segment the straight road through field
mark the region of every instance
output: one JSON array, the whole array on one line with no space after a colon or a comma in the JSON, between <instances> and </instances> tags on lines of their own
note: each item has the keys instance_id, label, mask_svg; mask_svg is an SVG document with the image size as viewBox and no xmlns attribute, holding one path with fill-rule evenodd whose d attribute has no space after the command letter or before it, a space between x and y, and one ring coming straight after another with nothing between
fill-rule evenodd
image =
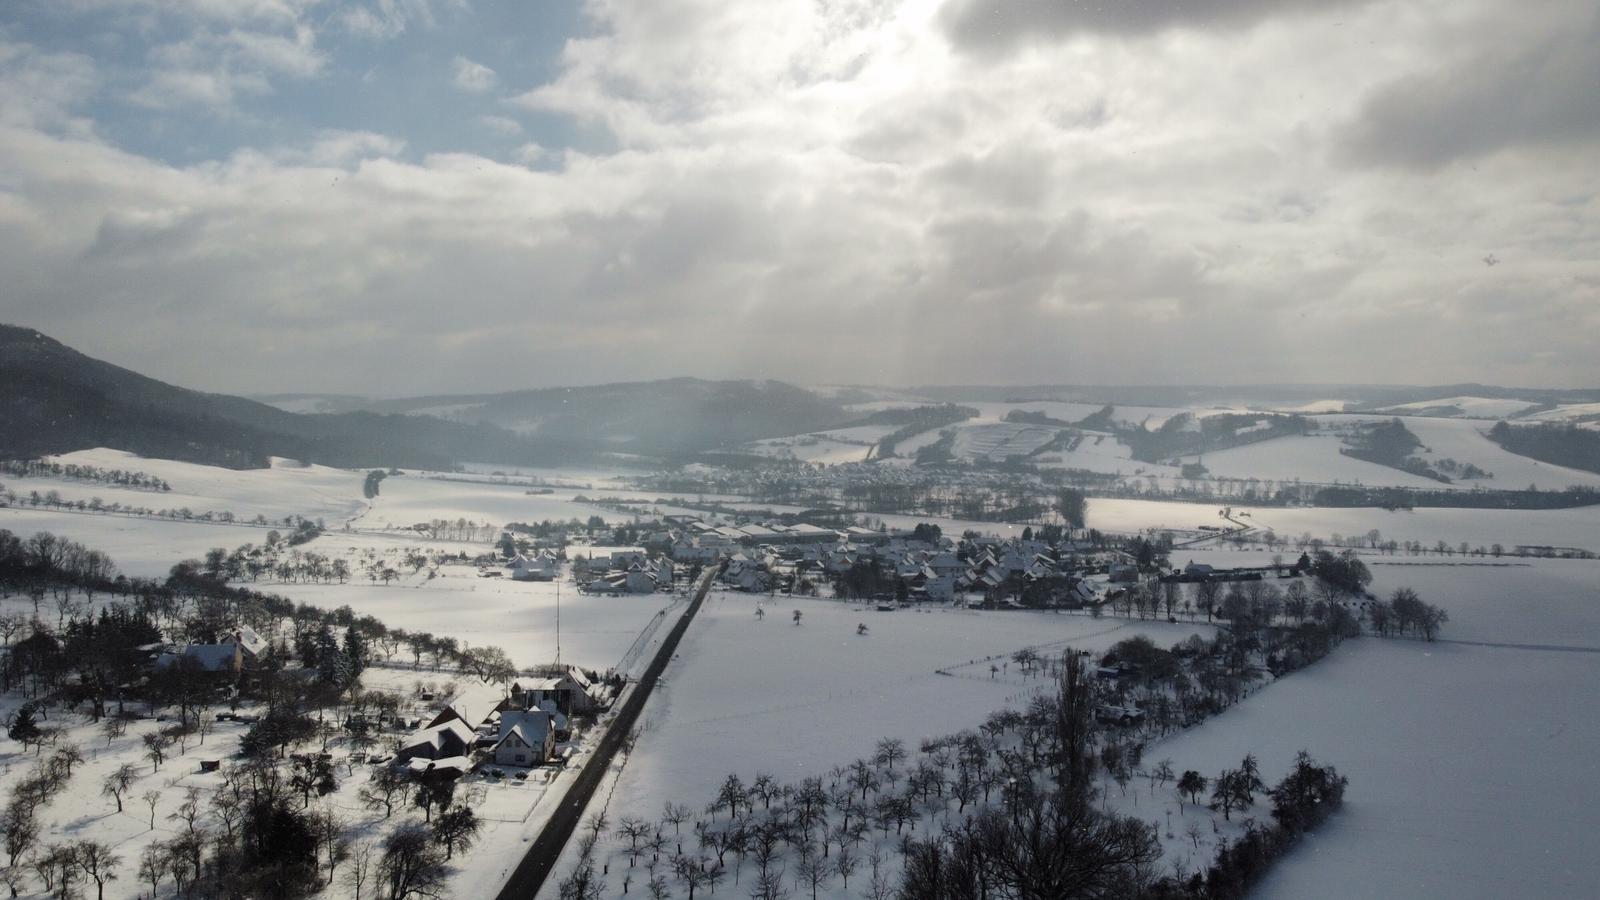
<instances>
[{"instance_id":1,"label":"straight road through field","mask_svg":"<svg viewBox=\"0 0 1600 900\"><path fill-rule=\"evenodd\" d=\"M663 641L650 665L636 683L578 776L562 798L558 807L498 895L498 900L533 900L552 871L566 843L579 824L585 810L626 738L631 732L645 704L693 618L701 606L717 569L707 571L687 609Z\"/></svg>"}]
</instances>

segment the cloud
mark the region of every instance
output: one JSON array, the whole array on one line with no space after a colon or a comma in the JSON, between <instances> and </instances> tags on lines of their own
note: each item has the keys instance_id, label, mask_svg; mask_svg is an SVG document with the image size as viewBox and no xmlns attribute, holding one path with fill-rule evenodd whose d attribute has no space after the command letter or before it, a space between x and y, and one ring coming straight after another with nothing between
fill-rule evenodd
<instances>
[{"instance_id":1,"label":"cloud","mask_svg":"<svg viewBox=\"0 0 1600 900\"><path fill-rule=\"evenodd\" d=\"M508 117L492 115L483 115L477 119L485 128L496 134L509 137L515 137L522 134L523 130L521 124L514 119Z\"/></svg>"},{"instance_id":2,"label":"cloud","mask_svg":"<svg viewBox=\"0 0 1600 900\"><path fill-rule=\"evenodd\" d=\"M459 10L466 7L465 0L378 0L372 3L353 3L343 6L336 15L336 20L347 32L362 38L379 41L391 40L413 28L433 28L437 23L440 10Z\"/></svg>"},{"instance_id":3,"label":"cloud","mask_svg":"<svg viewBox=\"0 0 1600 900\"><path fill-rule=\"evenodd\" d=\"M1451 71L1498 32L1508 59L1538 57L1550 29L1509 27L1498 0L1464 0L1395 15L1390 5L1350 4L1336 38L1315 14L1258 17L1246 32L1188 26L1137 46L1092 34L1033 52L980 57L952 46L936 1L779 0L763 5L594 0L583 33L567 42L549 81L511 100L525 122L466 108L446 141L407 120L387 130L273 119L273 139L181 165L133 152L74 121L100 82L87 57L0 50L0 270L8 272L6 317L167 380L218 390L337 390L377 394L428 393L692 374L835 382L1492 381L1533 384L1600 382L1592 347L1600 269L1600 173L1580 154L1484 153L1470 168L1348 165L1351 127L1403 79ZM235 24L210 30L220 39L150 55L150 82L193 71L196 82L168 87L216 102L342 69L338 43L311 45L330 58L301 76L228 40ZM359 86L374 102L401 101L385 78ZM1584 99L1554 97L1558 108L1587 111ZM291 27L254 28L295 42ZM53 72L78 73L45 93Z\"/></svg>"},{"instance_id":4,"label":"cloud","mask_svg":"<svg viewBox=\"0 0 1600 900\"><path fill-rule=\"evenodd\" d=\"M453 62L453 73L452 80L456 87L469 92L486 92L493 89L498 84L498 78L493 69L458 55Z\"/></svg>"},{"instance_id":5,"label":"cloud","mask_svg":"<svg viewBox=\"0 0 1600 900\"><path fill-rule=\"evenodd\" d=\"M100 78L91 58L81 54L43 51L28 44L0 42L0 83L6 87L0 94L0 123L23 127L88 129L92 124L77 116L77 108L92 96L99 86Z\"/></svg>"},{"instance_id":6,"label":"cloud","mask_svg":"<svg viewBox=\"0 0 1600 900\"><path fill-rule=\"evenodd\" d=\"M174 67L155 72L145 84L131 94L130 99L136 104L157 109L173 109L191 106L200 106L219 110L230 107L240 94L260 95L270 92L269 82L263 77L253 74L237 74L225 68L207 70L183 67Z\"/></svg>"},{"instance_id":7,"label":"cloud","mask_svg":"<svg viewBox=\"0 0 1600 900\"><path fill-rule=\"evenodd\" d=\"M1547 22L1548 32L1527 44L1507 46L1502 29L1484 33L1468 58L1402 76L1382 85L1368 97L1344 137L1340 148L1347 158L1360 163L1430 168L1511 148L1593 144L1600 138L1600 15L1585 3L1567 15L1552 16Z\"/></svg>"},{"instance_id":8,"label":"cloud","mask_svg":"<svg viewBox=\"0 0 1600 900\"><path fill-rule=\"evenodd\" d=\"M315 35L311 28L301 25L295 28L291 36L235 30L229 33L225 40L237 49L237 59L272 72L299 78L309 78L320 74L327 61L327 55L315 46Z\"/></svg>"},{"instance_id":9,"label":"cloud","mask_svg":"<svg viewBox=\"0 0 1600 900\"><path fill-rule=\"evenodd\" d=\"M239 98L272 94L275 81L315 79L324 73L330 56L317 44L317 31L308 19L309 4L263 0L230 5L199 0L188 0L170 5L144 5L137 3L105 11L104 16L128 18L128 26L148 31L152 39L144 53L148 64L123 76L139 82L127 95L134 104L153 109L178 110L193 106L213 111L230 111Z\"/></svg>"},{"instance_id":10,"label":"cloud","mask_svg":"<svg viewBox=\"0 0 1600 900\"><path fill-rule=\"evenodd\" d=\"M1009 49L1019 44L1060 39L1075 35L1108 35L1134 37L1180 28L1228 30L1246 27L1275 16L1326 12L1370 0L1090 0L1008 0L952 0L940 15L946 34L959 48L986 52Z\"/></svg>"}]
</instances>

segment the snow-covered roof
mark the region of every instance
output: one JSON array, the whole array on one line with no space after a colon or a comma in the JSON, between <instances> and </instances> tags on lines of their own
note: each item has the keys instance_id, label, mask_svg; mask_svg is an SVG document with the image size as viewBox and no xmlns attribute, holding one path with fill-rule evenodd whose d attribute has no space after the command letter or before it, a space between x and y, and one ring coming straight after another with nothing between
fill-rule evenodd
<instances>
[{"instance_id":1,"label":"snow-covered roof","mask_svg":"<svg viewBox=\"0 0 1600 900\"><path fill-rule=\"evenodd\" d=\"M476 738L476 732L456 718L444 722L432 725L419 731L402 747L402 751L428 746L438 750L444 746L446 735L454 736L463 746L470 746Z\"/></svg>"},{"instance_id":2,"label":"snow-covered roof","mask_svg":"<svg viewBox=\"0 0 1600 900\"><path fill-rule=\"evenodd\" d=\"M470 770L472 765L471 760L464 756L454 756L434 760L419 758L414 758L408 761L408 768L412 771L418 773L453 774L459 776Z\"/></svg>"},{"instance_id":3,"label":"snow-covered roof","mask_svg":"<svg viewBox=\"0 0 1600 900\"><path fill-rule=\"evenodd\" d=\"M267 641L249 625L240 625L235 631L223 638L223 643L237 642L242 649L253 656L264 652L267 647Z\"/></svg>"},{"instance_id":4,"label":"snow-covered roof","mask_svg":"<svg viewBox=\"0 0 1600 900\"><path fill-rule=\"evenodd\" d=\"M540 708L532 710L509 710L502 714L499 729L499 740L496 746L514 736L529 746L537 746L542 744L552 727L551 715Z\"/></svg>"},{"instance_id":5,"label":"snow-covered roof","mask_svg":"<svg viewBox=\"0 0 1600 900\"><path fill-rule=\"evenodd\" d=\"M503 694L499 688L489 684L477 683L462 688L446 705L430 724L437 724L450 718L455 718L465 723L469 729L475 728L486 720L503 699Z\"/></svg>"},{"instance_id":6,"label":"snow-covered roof","mask_svg":"<svg viewBox=\"0 0 1600 900\"><path fill-rule=\"evenodd\" d=\"M235 645L231 643L208 645L191 644L174 653L163 653L156 659L156 667L165 668L174 664L180 658L187 658L195 661L208 671L215 672L229 671L233 669L238 651Z\"/></svg>"}]
</instances>

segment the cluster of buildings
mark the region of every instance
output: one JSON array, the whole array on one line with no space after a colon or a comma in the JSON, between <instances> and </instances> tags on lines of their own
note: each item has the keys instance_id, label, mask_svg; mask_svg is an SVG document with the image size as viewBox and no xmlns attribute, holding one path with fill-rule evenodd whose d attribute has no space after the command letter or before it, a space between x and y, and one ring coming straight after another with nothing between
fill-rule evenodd
<instances>
[{"instance_id":1,"label":"cluster of buildings","mask_svg":"<svg viewBox=\"0 0 1600 900\"><path fill-rule=\"evenodd\" d=\"M1047 585L1048 605L1083 606L1103 601L1109 593L1140 578L1137 566L1121 551L1100 549L1086 543L980 537L957 540L925 533L876 531L858 527L833 529L803 523L791 525L772 522L732 526L711 524L692 517L670 516L665 519L673 535L664 551L680 562L715 563L725 566L717 578L726 588L762 593L782 587L795 590L803 581L835 583L853 581L871 597L912 601L950 602L962 599L993 603L1010 594L1019 598L1030 585Z\"/></svg>"},{"instance_id":2,"label":"cluster of buildings","mask_svg":"<svg viewBox=\"0 0 1600 900\"><path fill-rule=\"evenodd\" d=\"M623 549L604 554L594 554L578 557L574 563L575 578L584 592L594 594L637 594L671 590L676 572L674 561L664 556L653 557L644 550L634 549Z\"/></svg>"},{"instance_id":3,"label":"cluster of buildings","mask_svg":"<svg viewBox=\"0 0 1600 900\"><path fill-rule=\"evenodd\" d=\"M608 700L606 688L581 669L568 666L561 674L513 683L508 692L495 684L472 684L448 700L440 711L402 743L396 754L396 763L417 772L448 776L465 774L479 761L510 767L532 767L563 759L570 753L571 717L593 713Z\"/></svg>"},{"instance_id":4,"label":"cluster of buildings","mask_svg":"<svg viewBox=\"0 0 1600 900\"><path fill-rule=\"evenodd\" d=\"M247 668L253 668L260 655L268 650L268 642L250 626L241 625L232 631L221 636L217 644L190 644L178 646L152 645L143 649L154 654L153 661L155 668L162 669L184 662L206 672L236 675Z\"/></svg>"}]
</instances>

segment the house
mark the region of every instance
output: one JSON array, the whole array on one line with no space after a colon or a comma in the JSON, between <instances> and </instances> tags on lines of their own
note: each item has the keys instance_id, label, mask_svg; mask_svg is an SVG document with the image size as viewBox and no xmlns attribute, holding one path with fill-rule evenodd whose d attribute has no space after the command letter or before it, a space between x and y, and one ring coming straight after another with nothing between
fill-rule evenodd
<instances>
[{"instance_id":1,"label":"house","mask_svg":"<svg viewBox=\"0 0 1600 900\"><path fill-rule=\"evenodd\" d=\"M956 554L949 552L944 552L935 555L927 562L927 566L933 570L937 576L956 576L965 572L968 568L967 563L959 558Z\"/></svg>"},{"instance_id":2,"label":"house","mask_svg":"<svg viewBox=\"0 0 1600 900\"><path fill-rule=\"evenodd\" d=\"M888 543L891 536L884 532L880 532L858 526L851 526L845 530L845 535L848 540L854 543L871 545Z\"/></svg>"},{"instance_id":3,"label":"house","mask_svg":"<svg viewBox=\"0 0 1600 900\"><path fill-rule=\"evenodd\" d=\"M719 541L714 545L703 538L683 535L673 542L668 552L673 559L679 562L710 562L716 560L724 548L726 542Z\"/></svg>"},{"instance_id":4,"label":"house","mask_svg":"<svg viewBox=\"0 0 1600 900\"><path fill-rule=\"evenodd\" d=\"M505 697L499 688L486 684L473 684L464 688L448 701L444 708L428 724L429 728L453 720L461 722L471 733L487 721L490 715L505 704Z\"/></svg>"},{"instance_id":5,"label":"house","mask_svg":"<svg viewBox=\"0 0 1600 900\"><path fill-rule=\"evenodd\" d=\"M174 652L161 653L155 660L155 667L164 669L176 664L182 659L206 672L226 674L236 674L240 671L242 662L242 651L237 643L223 643L221 644L190 644Z\"/></svg>"},{"instance_id":6,"label":"house","mask_svg":"<svg viewBox=\"0 0 1600 900\"><path fill-rule=\"evenodd\" d=\"M241 667L250 668L254 666L261 655L267 651L269 644L261 635L248 625L240 625L237 629L223 636L220 641L224 644L234 643L239 646L241 658L240 663Z\"/></svg>"},{"instance_id":7,"label":"house","mask_svg":"<svg viewBox=\"0 0 1600 900\"><path fill-rule=\"evenodd\" d=\"M792 526L787 530L786 539L794 543L836 543L839 538L838 531L802 522Z\"/></svg>"},{"instance_id":8,"label":"house","mask_svg":"<svg viewBox=\"0 0 1600 900\"><path fill-rule=\"evenodd\" d=\"M475 731L459 720L450 719L440 723L426 727L412 735L396 754L396 761L405 761L417 759L432 760L441 760L452 757L465 756L470 752L476 739Z\"/></svg>"},{"instance_id":9,"label":"house","mask_svg":"<svg viewBox=\"0 0 1600 900\"><path fill-rule=\"evenodd\" d=\"M414 777L421 778L425 777L435 779L457 779L472 769L471 760L465 756L453 756L434 759L422 757L415 757L405 760L408 769Z\"/></svg>"},{"instance_id":10,"label":"house","mask_svg":"<svg viewBox=\"0 0 1600 900\"><path fill-rule=\"evenodd\" d=\"M520 700L520 704L527 708L543 708L544 701L551 701L560 712L569 715L589 712L598 705L599 691L583 670L569 666L561 677L549 677L526 682L518 682L512 686L513 695Z\"/></svg>"},{"instance_id":11,"label":"house","mask_svg":"<svg viewBox=\"0 0 1600 900\"><path fill-rule=\"evenodd\" d=\"M1109 580L1114 583L1131 583L1138 580L1138 567L1132 564L1114 562L1109 565L1108 570Z\"/></svg>"},{"instance_id":12,"label":"house","mask_svg":"<svg viewBox=\"0 0 1600 900\"><path fill-rule=\"evenodd\" d=\"M559 575L559 562L553 553L546 551L530 557L519 554L509 561L506 566L511 578L517 581L552 581Z\"/></svg>"},{"instance_id":13,"label":"house","mask_svg":"<svg viewBox=\"0 0 1600 900\"><path fill-rule=\"evenodd\" d=\"M570 740L571 734L570 720L567 716L559 711L556 704L553 700L539 701L536 708L550 714L556 742L560 742Z\"/></svg>"},{"instance_id":14,"label":"house","mask_svg":"<svg viewBox=\"0 0 1600 900\"><path fill-rule=\"evenodd\" d=\"M627 572L624 577L624 586L629 593L653 593L657 588L656 578L651 574L647 573L636 565ZM670 587L670 579L666 584Z\"/></svg>"},{"instance_id":15,"label":"house","mask_svg":"<svg viewBox=\"0 0 1600 900\"><path fill-rule=\"evenodd\" d=\"M939 602L949 602L954 599L956 590L956 577L952 574L933 574L924 581L922 586L930 601ZM929 572L933 572L930 567Z\"/></svg>"},{"instance_id":16,"label":"house","mask_svg":"<svg viewBox=\"0 0 1600 900\"><path fill-rule=\"evenodd\" d=\"M542 709L526 710L507 710L502 713L499 725L499 737L493 748L494 757L497 764L511 766L530 766L542 764L553 755L555 746L555 731L552 714Z\"/></svg>"}]
</instances>

